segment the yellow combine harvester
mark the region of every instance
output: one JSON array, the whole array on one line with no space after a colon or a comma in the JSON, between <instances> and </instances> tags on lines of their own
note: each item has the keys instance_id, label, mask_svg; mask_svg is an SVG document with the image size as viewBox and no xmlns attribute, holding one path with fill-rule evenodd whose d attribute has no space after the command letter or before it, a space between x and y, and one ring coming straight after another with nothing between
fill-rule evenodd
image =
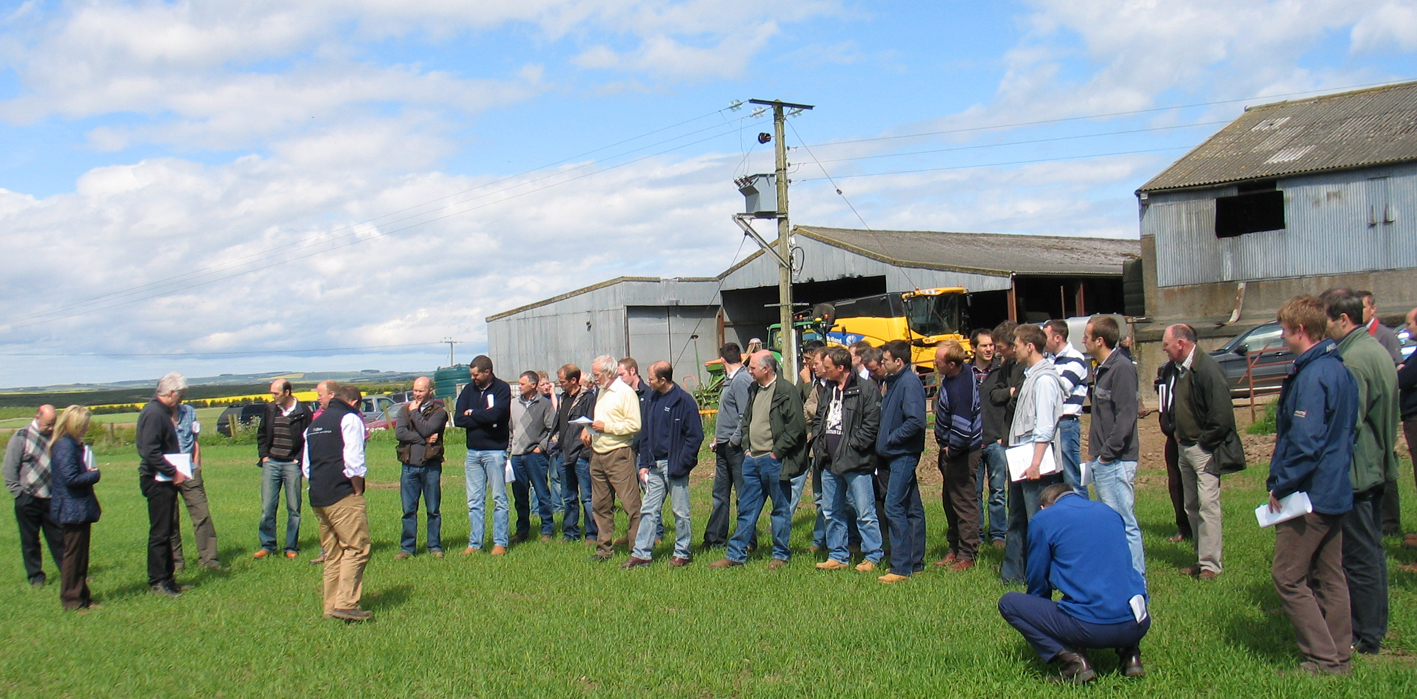
<instances>
[{"instance_id":1,"label":"yellow combine harvester","mask_svg":"<svg viewBox=\"0 0 1417 699\"><path fill-rule=\"evenodd\" d=\"M863 340L878 347L891 340L904 340L912 344L912 362L920 373L932 373L935 347L946 340L958 340L968 352L970 346L966 334L966 289L959 287L945 287L882 294L819 304L806 316L794 322L799 342L816 339L825 341L829 345L849 346ZM769 328L770 348L780 352L780 326L775 324Z\"/></svg>"}]
</instances>

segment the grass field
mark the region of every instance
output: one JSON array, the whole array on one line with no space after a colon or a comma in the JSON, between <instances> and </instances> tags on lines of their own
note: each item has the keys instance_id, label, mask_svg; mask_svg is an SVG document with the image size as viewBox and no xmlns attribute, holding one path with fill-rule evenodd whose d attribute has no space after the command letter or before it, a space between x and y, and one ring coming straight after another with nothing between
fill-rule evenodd
<instances>
[{"instance_id":1,"label":"grass field","mask_svg":"<svg viewBox=\"0 0 1417 699\"><path fill-rule=\"evenodd\" d=\"M1131 681L1117 676L1112 652L1094 653L1101 679L1088 688L1053 688L1042 680L1051 673L997 614L999 552L986 547L982 565L959 575L931 570L902 585L881 586L872 574L815 571L808 553L813 512L799 509L793 532L794 559L787 568L769 573L760 553L743 569L710 570L718 552L703 554L686 569L667 568L668 548L660 547L654 567L629 571L588 562L584 545L531 543L515 547L506 558L449 556L396 562L400 512L392 444L371 443L370 512L375 554L367 570L364 606L377 614L373 623L355 627L321 619L320 568L306 563L317 552L315 519L306 506L300 560L254 560L259 501L253 446L208 448L204 470L227 572L182 572L178 580L197 587L177 601L150 596L145 585L146 508L129 452L99 456L105 479L97 487L105 512L93 535L91 586L102 607L85 616L60 611L56 580L39 592L25 585L14 526L0 526L0 690L4 696L372 696L425 697L466 696L1129 696L1399 697L1417 690L1417 575L1394 571L1391 582L1392 620L1388 654L1357 658L1352 678L1278 678L1299 661L1288 624L1268 577L1273 534L1256 528L1251 510L1262 501L1263 465L1225 480L1226 574L1209 584L1183 577L1173 569L1194 560L1184 547L1164 541L1174 531L1163 471L1144 464L1137 506L1147 546L1154 625L1142 648L1149 676ZM444 541L449 554L462 550L468 529L462 495L461 449L444 475ZM694 482L695 543L700 537L708 509L712 465L703 465ZM931 557L944 542L938 484L926 492ZM1390 562L1407 563L1417 557L1389 540ZM1417 498L1405 478L1403 495L1410 521Z\"/></svg>"}]
</instances>

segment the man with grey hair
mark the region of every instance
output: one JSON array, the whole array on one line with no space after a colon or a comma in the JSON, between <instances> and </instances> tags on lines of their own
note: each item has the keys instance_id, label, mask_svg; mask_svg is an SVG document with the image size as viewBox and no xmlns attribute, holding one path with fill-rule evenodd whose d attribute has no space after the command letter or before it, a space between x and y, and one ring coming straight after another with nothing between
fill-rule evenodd
<instances>
[{"instance_id":1,"label":"man with grey hair","mask_svg":"<svg viewBox=\"0 0 1417 699\"><path fill-rule=\"evenodd\" d=\"M619 364L613 357L602 355L592 362L592 377L600 389L593 411L593 421L580 437L591 449L589 468L592 490L592 507L598 531L597 548L592 561L606 561L612 557L614 537L614 501L617 496L628 518L626 541L636 541L641 515L641 497L632 446L641 428L639 400L634 390L617 375Z\"/></svg>"},{"instance_id":2,"label":"man with grey hair","mask_svg":"<svg viewBox=\"0 0 1417 699\"><path fill-rule=\"evenodd\" d=\"M148 583L152 593L171 598L179 597L186 586L177 586L174 576L174 560L171 542L178 487L188 478L165 457L180 454L180 446L172 414L188 384L182 375L174 372L164 376L159 380L154 397L144 406L137 421L135 442L140 461L139 467L140 487L148 502L149 526L148 547Z\"/></svg>"},{"instance_id":3,"label":"man with grey hair","mask_svg":"<svg viewBox=\"0 0 1417 699\"><path fill-rule=\"evenodd\" d=\"M14 509L19 531L22 556L27 578L34 588L44 587L47 579L42 567L41 531L57 569L61 568L64 546L61 525L50 515L50 486L49 443L57 417L53 405L41 405L29 424L13 433L5 450L3 469L5 486L14 498Z\"/></svg>"}]
</instances>

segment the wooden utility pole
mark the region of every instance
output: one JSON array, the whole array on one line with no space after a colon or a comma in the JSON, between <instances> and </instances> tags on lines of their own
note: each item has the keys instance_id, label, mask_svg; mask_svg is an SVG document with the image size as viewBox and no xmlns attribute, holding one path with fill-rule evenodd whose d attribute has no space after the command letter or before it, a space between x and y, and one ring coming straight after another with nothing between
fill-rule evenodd
<instances>
[{"instance_id":1,"label":"wooden utility pole","mask_svg":"<svg viewBox=\"0 0 1417 699\"><path fill-rule=\"evenodd\" d=\"M791 252L790 246L788 204L787 150L785 143L785 109L791 109L797 112L813 109L812 105L786 103L779 100L754 100L749 103L772 107L774 120L774 137L776 141L776 169L778 238L776 243L780 259L779 282L779 318L782 335L782 375L794 382L797 375L797 341L793 319Z\"/></svg>"}]
</instances>

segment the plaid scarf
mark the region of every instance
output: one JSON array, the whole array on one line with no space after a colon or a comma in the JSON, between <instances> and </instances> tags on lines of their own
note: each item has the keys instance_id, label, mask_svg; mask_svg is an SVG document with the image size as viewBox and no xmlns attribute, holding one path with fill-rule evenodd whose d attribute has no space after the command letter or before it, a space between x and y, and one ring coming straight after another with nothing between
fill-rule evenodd
<instances>
[{"instance_id":1,"label":"plaid scarf","mask_svg":"<svg viewBox=\"0 0 1417 699\"><path fill-rule=\"evenodd\" d=\"M31 496L42 499L50 498L51 469L50 462L49 441L39 431L36 424L32 423L18 432L16 436L24 440L19 469L19 479L22 490Z\"/></svg>"}]
</instances>

